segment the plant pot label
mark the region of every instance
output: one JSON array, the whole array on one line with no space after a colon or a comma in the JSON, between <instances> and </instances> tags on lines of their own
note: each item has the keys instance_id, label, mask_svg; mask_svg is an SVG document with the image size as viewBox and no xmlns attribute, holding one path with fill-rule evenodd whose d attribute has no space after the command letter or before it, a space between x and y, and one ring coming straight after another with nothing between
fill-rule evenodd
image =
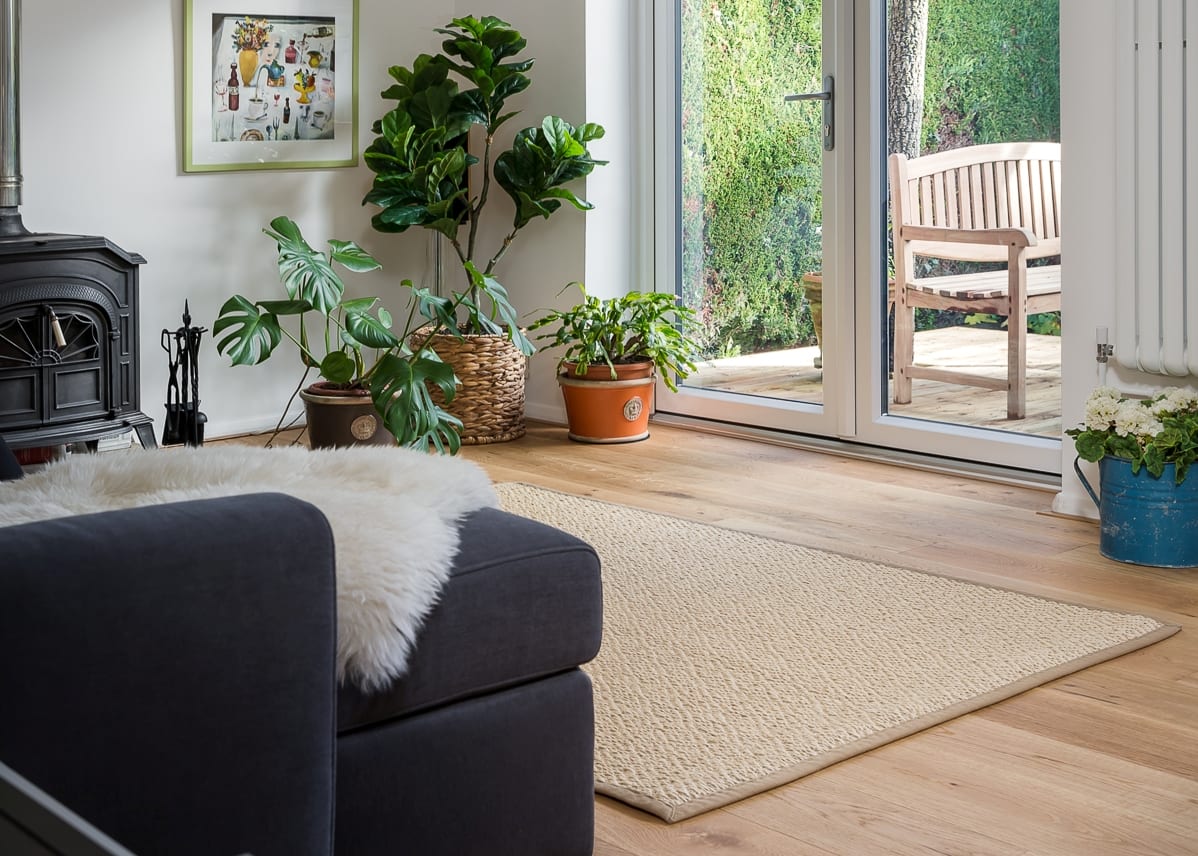
<instances>
[{"instance_id":1,"label":"plant pot label","mask_svg":"<svg viewBox=\"0 0 1198 856\"><path fill-rule=\"evenodd\" d=\"M623 411L624 418L629 422L635 422L640 416L643 411L643 401L640 396L635 396L627 401L624 406Z\"/></svg>"},{"instance_id":2,"label":"plant pot label","mask_svg":"<svg viewBox=\"0 0 1198 856\"><path fill-rule=\"evenodd\" d=\"M378 419L372 415L366 414L356 418L351 422L350 429L352 436L358 440L367 440L374 436L378 428Z\"/></svg>"}]
</instances>

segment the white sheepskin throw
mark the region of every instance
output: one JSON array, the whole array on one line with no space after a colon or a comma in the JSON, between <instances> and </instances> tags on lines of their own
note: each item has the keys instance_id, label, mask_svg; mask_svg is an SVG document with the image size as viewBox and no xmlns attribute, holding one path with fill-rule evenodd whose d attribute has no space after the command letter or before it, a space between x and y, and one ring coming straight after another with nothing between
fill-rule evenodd
<instances>
[{"instance_id":1,"label":"white sheepskin throw","mask_svg":"<svg viewBox=\"0 0 1198 856\"><path fill-rule=\"evenodd\" d=\"M368 692L381 689L406 671L408 658L423 619L436 602L459 546L458 521L469 512L499 504L491 482L481 468L469 462L390 446L311 451L303 448L268 449L228 445L197 448L72 455L20 480L0 483L0 526L121 508L258 492L282 492L315 504L329 519L335 540L338 634L338 680L350 680Z\"/></svg>"}]
</instances>

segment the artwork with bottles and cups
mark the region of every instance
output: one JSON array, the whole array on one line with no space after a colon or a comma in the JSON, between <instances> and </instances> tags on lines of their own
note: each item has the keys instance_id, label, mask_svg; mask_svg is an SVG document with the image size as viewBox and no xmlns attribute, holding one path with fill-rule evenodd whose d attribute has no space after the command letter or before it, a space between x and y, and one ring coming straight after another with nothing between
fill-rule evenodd
<instances>
[{"instance_id":1,"label":"artwork with bottles and cups","mask_svg":"<svg viewBox=\"0 0 1198 856\"><path fill-rule=\"evenodd\" d=\"M185 126L184 169L189 172L246 169L351 166L357 163L356 98L355 85L357 0L266 0L245 5L243 12L236 5L208 0L187 0L185 20Z\"/></svg>"}]
</instances>

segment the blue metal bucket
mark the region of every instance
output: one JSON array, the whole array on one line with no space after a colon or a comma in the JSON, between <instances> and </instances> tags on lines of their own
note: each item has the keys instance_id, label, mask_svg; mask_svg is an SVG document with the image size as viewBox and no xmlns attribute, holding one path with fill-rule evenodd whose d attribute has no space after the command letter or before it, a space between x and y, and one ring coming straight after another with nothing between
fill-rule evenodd
<instances>
[{"instance_id":1,"label":"blue metal bucket","mask_svg":"<svg viewBox=\"0 0 1198 856\"><path fill-rule=\"evenodd\" d=\"M1117 561L1142 565L1175 568L1198 567L1198 468L1188 474L1181 485L1175 483L1175 464L1167 464L1161 478L1152 477L1143 466L1137 474L1133 474L1130 461L1108 456L1099 461L1101 497L1097 496L1082 472L1075 457L1074 468L1083 485L1099 509L1101 523L1100 554Z\"/></svg>"}]
</instances>

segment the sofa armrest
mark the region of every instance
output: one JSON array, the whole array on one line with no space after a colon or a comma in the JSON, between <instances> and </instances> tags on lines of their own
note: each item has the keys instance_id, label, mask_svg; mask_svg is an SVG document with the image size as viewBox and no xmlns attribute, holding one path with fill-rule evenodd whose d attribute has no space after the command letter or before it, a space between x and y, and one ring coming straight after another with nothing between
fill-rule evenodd
<instances>
[{"instance_id":1,"label":"sofa armrest","mask_svg":"<svg viewBox=\"0 0 1198 856\"><path fill-rule=\"evenodd\" d=\"M329 854L332 846L336 627L333 543L327 521L316 508L289 496L258 494L72 517L0 529L0 760L135 852L294 854Z\"/></svg>"}]
</instances>

